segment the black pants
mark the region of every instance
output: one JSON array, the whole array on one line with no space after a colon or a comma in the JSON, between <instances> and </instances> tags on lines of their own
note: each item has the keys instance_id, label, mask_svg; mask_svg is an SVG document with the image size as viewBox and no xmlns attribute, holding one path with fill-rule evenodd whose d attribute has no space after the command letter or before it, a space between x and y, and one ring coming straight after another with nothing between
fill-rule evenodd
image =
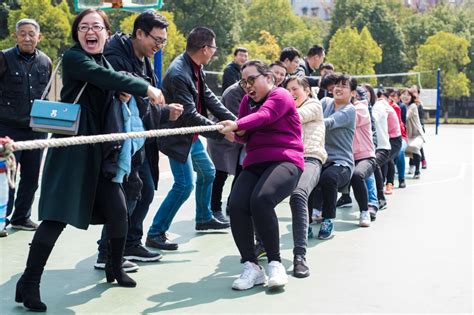
<instances>
[{"instance_id":1,"label":"black pants","mask_svg":"<svg viewBox=\"0 0 474 315\"><path fill-rule=\"evenodd\" d=\"M218 212L222 211L222 195L224 186L229 174L229 173L220 170L216 170L215 178L213 184L212 188L211 201L211 210L214 212ZM231 189L234 185L238 176L242 170L242 166L238 163L236 166L235 175L231 187Z\"/></svg>"},{"instance_id":2,"label":"black pants","mask_svg":"<svg viewBox=\"0 0 474 315\"><path fill-rule=\"evenodd\" d=\"M332 219L336 217L336 205L338 189L339 189L348 184L351 178L351 173L350 168L338 165L330 164L322 168L320 179L315 194L315 204L319 206L322 204L322 216L326 219Z\"/></svg>"},{"instance_id":3,"label":"black pants","mask_svg":"<svg viewBox=\"0 0 474 315\"><path fill-rule=\"evenodd\" d=\"M295 165L289 162L271 162L252 165L244 169L239 175L233 188L229 199L230 217L232 235L240 253L242 262L250 261L256 263L254 240L254 223L267 253L268 261L281 261L279 243L279 231L278 220L275 211L275 207L283 200L290 195L295 188L301 175L302 171Z\"/></svg>"},{"instance_id":4,"label":"black pants","mask_svg":"<svg viewBox=\"0 0 474 315\"><path fill-rule=\"evenodd\" d=\"M143 184L141 191L141 197L139 200L131 199L126 196L126 202L129 221L126 243L125 248L130 248L142 244L141 242L143 235L143 223L154 197L154 184L150 166L148 160L145 160L143 164L140 166L139 173L140 179L142 180ZM104 226L102 232L101 239L97 242L99 246L98 251L105 255L107 241L108 237Z\"/></svg>"},{"instance_id":5,"label":"black pants","mask_svg":"<svg viewBox=\"0 0 474 315\"><path fill-rule=\"evenodd\" d=\"M365 181L373 172L374 166L376 162L374 158L370 158L366 159L355 161L355 167L354 172L351 179L351 184L353 188L355 198L359 206L360 211L368 211L368 193L367 186Z\"/></svg>"},{"instance_id":6,"label":"black pants","mask_svg":"<svg viewBox=\"0 0 474 315\"><path fill-rule=\"evenodd\" d=\"M31 217L31 209L34 199L35 193L38 187L38 182L43 150L26 150L14 152L17 163L21 166L20 179L17 190L17 195L15 200L15 189L9 189L9 194L7 208L7 217L14 213L9 221L13 224L21 224ZM41 139L47 139L47 133L35 132L28 128L13 128L0 124L0 137L7 136L16 141L23 141Z\"/></svg>"},{"instance_id":7,"label":"black pants","mask_svg":"<svg viewBox=\"0 0 474 315\"><path fill-rule=\"evenodd\" d=\"M127 212L123 190L120 184L111 182L102 178L99 182L96 193L95 208L99 215L105 218L105 227L110 238L121 238L126 236L127 230ZM33 240L48 246L53 247L66 225L66 223L57 221L43 220L35 233Z\"/></svg>"},{"instance_id":8,"label":"black pants","mask_svg":"<svg viewBox=\"0 0 474 315\"><path fill-rule=\"evenodd\" d=\"M391 149L390 152L389 159L385 165L384 168L384 176L386 179L386 183L390 183L393 184L394 182L395 170L395 162L398 158L401 148L402 144L402 140L401 136L394 138L390 138Z\"/></svg>"},{"instance_id":9,"label":"black pants","mask_svg":"<svg viewBox=\"0 0 474 315\"><path fill-rule=\"evenodd\" d=\"M382 169L387 162L388 162L390 154L390 150L382 149L380 149L376 151L376 163L374 166L374 174L376 182L377 192L377 198L380 200L385 200L384 191L383 192L384 186L384 181Z\"/></svg>"}]
</instances>

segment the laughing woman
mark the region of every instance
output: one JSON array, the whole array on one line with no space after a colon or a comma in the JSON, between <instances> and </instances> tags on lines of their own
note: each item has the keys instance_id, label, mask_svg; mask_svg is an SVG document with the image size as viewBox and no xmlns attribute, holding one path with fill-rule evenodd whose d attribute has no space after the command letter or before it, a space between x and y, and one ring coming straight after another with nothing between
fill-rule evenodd
<instances>
[{"instance_id":1,"label":"laughing woman","mask_svg":"<svg viewBox=\"0 0 474 315\"><path fill-rule=\"evenodd\" d=\"M104 145L83 145L49 149L44 167L39 209L39 217L42 221L32 240L25 271L17 283L15 301L23 303L29 310L44 312L47 308L40 298L39 285L44 268L56 241L67 224L86 230L90 224L105 224L109 238L110 257L107 262L106 273L108 283L117 280L119 285L127 287L136 287L135 281L126 275L122 268L122 258L127 228L127 213L124 194L120 184L111 181L112 177L103 171L103 166L108 162L103 153ZM143 96L148 95L155 104L164 102L161 92L144 81L115 72L102 54L109 32L109 21L105 13L99 10L87 9L79 14L75 19L72 26L72 38L77 44L63 54L63 87L61 91L61 99L65 102L71 102L83 91L78 102L81 106L81 115L78 135L93 135L103 133L105 124L119 123L107 115L112 94L117 91Z\"/></svg>"},{"instance_id":2,"label":"laughing woman","mask_svg":"<svg viewBox=\"0 0 474 315\"><path fill-rule=\"evenodd\" d=\"M229 204L232 234L241 256L241 261L244 265L244 270L240 277L234 281L232 288L238 290L250 289L255 285L266 283L267 278L265 272L258 264L254 244L254 230L253 221L267 253L269 264L269 275L268 284L270 288L284 286L288 281L286 270L281 263L280 252L279 227L275 207L293 192L304 168L302 133L301 123L292 97L288 91L274 86L275 78L269 67L261 61L250 61L242 66L242 79L240 83L246 93L240 105L238 121L220 121L224 128L220 131L225 134L235 131L237 140L246 143L246 156L243 162L243 169L235 183L230 196Z\"/></svg>"}]
</instances>

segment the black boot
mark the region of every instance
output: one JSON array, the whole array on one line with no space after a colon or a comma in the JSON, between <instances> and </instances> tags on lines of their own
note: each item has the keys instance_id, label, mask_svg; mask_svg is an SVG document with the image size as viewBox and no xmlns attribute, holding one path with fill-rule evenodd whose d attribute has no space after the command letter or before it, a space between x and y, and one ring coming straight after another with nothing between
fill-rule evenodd
<instances>
[{"instance_id":1,"label":"black boot","mask_svg":"<svg viewBox=\"0 0 474 315\"><path fill-rule=\"evenodd\" d=\"M30 310L38 312L46 312L47 307L41 300L39 286L44 267L52 250L53 246L48 246L38 242L33 241L30 247L26 268L23 274L17 283L16 290L15 301L19 303L23 303L24 306Z\"/></svg>"},{"instance_id":2,"label":"black boot","mask_svg":"<svg viewBox=\"0 0 474 315\"><path fill-rule=\"evenodd\" d=\"M105 270L107 282L112 283L115 279L119 285L125 287L136 287L136 282L126 274L122 267L123 254L125 242L125 238L113 238L109 240L108 257Z\"/></svg>"}]
</instances>

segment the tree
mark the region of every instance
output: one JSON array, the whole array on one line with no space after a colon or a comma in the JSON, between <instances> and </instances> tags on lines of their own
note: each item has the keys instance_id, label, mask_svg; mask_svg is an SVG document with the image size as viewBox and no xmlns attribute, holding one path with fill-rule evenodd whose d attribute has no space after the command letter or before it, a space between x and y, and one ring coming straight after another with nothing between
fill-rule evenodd
<instances>
[{"instance_id":1,"label":"tree","mask_svg":"<svg viewBox=\"0 0 474 315\"><path fill-rule=\"evenodd\" d=\"M262 0L253 0L247 12L247 16L243 28L243 38L251 41L253 40L258 41L261 35L260 31L266 31L274 36L281 47L287 47L292 46L298 48L304 55L309 48L315 44L321 43L322 39L322 32L320 26L323 23L317 18L303 18L296 16L293 12L290 1L284 0L276 0L272 1Z\"/></svg>"},{"instance_id":2,"label":"tree","mask_svg":"<svg viewBox=\"0 0 474 315\"><path fill-rule=\"evenodd\" d=\"M470 14L467 6L462 8L455 8L445 5L439 5L427 12L408 15L402 19L400 24L405 38L407 61L411 69L416 63L417 56L416 53L418 48L426 42L427 38L441 31L448 32L463 36L467 39L474 35L474 15L472 9Z\"/></svg>"},{"instance_id":3,"label":"tree","mask_svg":"<svg viewBox=\"0 0 474 315\"><path fill-rule=\"evenodd\" d=\"M165 16L169 23L167 30L168 37L167 44L163 49L163 73L164 73L173 59L184 51L186 44L186 40L183 35L178 31L175 23L174 22L174 17L173 13L165 11L160 11L159 13L164 16ZM134 14L122 20L120 24L120 28L123 33L132 33L133 29L133 24L138 14Z\"/></svg>"},{"instance_id":4,"label":"tree","mask_svg":"<svg viewBox=\"0 0 474 315\"><path fill-rule=\"evenodd\" d=\"M15 33L15 25L17 21L23 18L33 18L39 23L43 38L38 47L53 60L57 58L69 45L71 41L69 37L71 29L68 18L69 10L68 6L61 4L57 6L53 6L49 0L22 0L21 7L17 10L10 10L8 18L8 29L10 33ZM0 47L8 47L12 46L16 43L12 37L9 37L0 42Z\"/></svg>"},{"instance_id":5,"label":"tree","mask_svg":"<svg viewBox=\"0 0 474 315\"><path fill-rule=\"evenodd\" d=\"M336 1L331 19L331 27L326 41L328 42L340 27L356 27L359 31L366 26L375 40L382 49L382 62L376 66L376 73L390 73L403 71L407 69L405 56L403 52L404 48L403 35L395 17L389 10L388 6L384 0L375 0L371 1L359 0L347 0L343 1Z\"/></svg>"},{"instance_id":6,"label":"tree","mask_svg":"<svg viewBox=\"0 0 474 315\"><path fill-rule=\"evenodd\" d=\"M241 25L244 20L244 0L175 0L166 2L163 8L166 11L173 12L177 27L180 32L187 35L195 26L205 26L211 28L216 34L216 43L219 48L217 54L218 58L209 65L209 68L216 70L221 68L232 48L240 41Z\"/></svg>"},{"instance_id":7,"label":"tree","mask_svg":"<svg viewBox=\"0 0 474 315\"><path fill-rule=\"evenodd\" d=\"M365 26L359 34L356 28L351 28L347 27L338 30L330 41L329 51L327 57L328 62L332 63L337 71L353 75L370 74L375 74L374 66L382 61L382 50L374 40L366 27ZM371 84L376 84L376 79L368 80Z\"/></svg>"},{"instance_id":8,"label":"tree","mask_svg":"<svg viewBox=\"0 0 474 315\"><path fill-rule=\"evenodd\" d=\"M244 47L248 49L249 59L256 59L260 60L269 64L273 62L278 59L281 50L278 44L276 39L273 35L266 31L260 31L260 36L258 40L253 40L242 43L240 46ZM227 57L227 63L233 60L233 54L229 54ZM237 45L234 49L238 47Z\"/></svg>"},{"instance_id":9,"label":"tree","mask_svg":"<svg viewBox=\"0 0 474 315\"><path fill-rule=\"evenodd\" d=\"M457 98L470 95L470 81L463 71L465 67L471 61L468 55L469 47L469 42L465 39L452 33L444 32L440 32L428 38L425 44L421 45L418 50L417 64L412 71L432 71L427 75L423 76L424 86L431 88L436 88L436 70L439 66L442 75L441 88L443 96Z\"/></svg>"},{"instance_id":10,"label":"tree","mask_svg":"<svg viewBox=\"0 0 474 315\"><path fill-rule=\"evenodd\" d=\"M10 10L14 10L19 8L19 5L18 0L0 0L0 39L3 39L10 35L8 32L8 14Z\"/></svg>"}]
</instances>

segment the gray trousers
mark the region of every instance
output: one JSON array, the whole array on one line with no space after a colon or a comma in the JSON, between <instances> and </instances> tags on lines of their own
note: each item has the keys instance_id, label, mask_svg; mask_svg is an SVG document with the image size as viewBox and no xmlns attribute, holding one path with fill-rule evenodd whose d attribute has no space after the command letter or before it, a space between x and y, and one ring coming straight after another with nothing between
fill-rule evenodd
<instances>
[{"instance_id":1,"label":"gray trousers","mask_svg":"<svg viewBox=\"0 0 474 315\"><path fill-rule=\"evenodd\" d=\"M294 255L306 255L308 224L309 220L308 201L310 194L317 185L319 181L322 166L321 161L316 158L309 157L305 157L304 170L295 189L291 195L290 200L290 205L292 213L292 223L294 247L293 251Z\"/></svg>"}]
</instances>

